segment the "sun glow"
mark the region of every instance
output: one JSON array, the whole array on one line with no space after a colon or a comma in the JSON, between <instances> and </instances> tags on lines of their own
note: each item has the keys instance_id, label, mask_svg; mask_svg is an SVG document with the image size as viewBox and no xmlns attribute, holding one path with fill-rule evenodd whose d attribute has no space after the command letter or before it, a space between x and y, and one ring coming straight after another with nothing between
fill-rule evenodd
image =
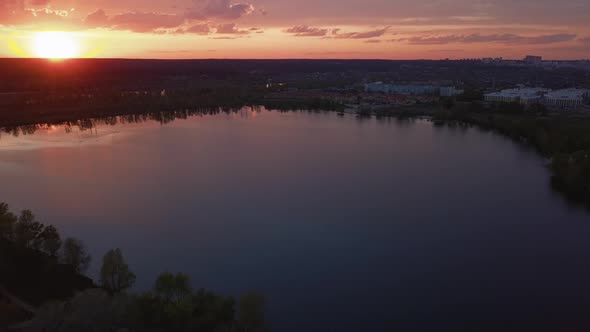
<instances>
[{"instance_id":1,"label":"sun glow","mask_svg":"<svg viewBox=\"0 0 590 332\"><path fill-rule=\"evenodd\" d=\"M76 39L71 33L55 31L47 31L35 33L32 44L33 51L34 55L41 58L54 59L66 59L80 56L80 48Z\"/></svg>"}]
</instances>

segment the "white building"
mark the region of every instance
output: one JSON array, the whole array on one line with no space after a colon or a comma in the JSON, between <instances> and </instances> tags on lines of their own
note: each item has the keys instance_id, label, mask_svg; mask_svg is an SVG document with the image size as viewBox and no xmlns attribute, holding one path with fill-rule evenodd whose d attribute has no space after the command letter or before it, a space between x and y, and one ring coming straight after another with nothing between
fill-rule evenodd
<instances>
[{"instance_id":1,"label":"white building","mask_svg":"<svg viewBox=\"0 0 590 332\"><path fill-rule=\"evenodd\" d=\"M590 96L590 90L582 89L577 89L574 88L570 89L563 89L550 92L545 95L544 100L545 105L550 108L555 109L576 109L582 105Z\"/></svg>"},{"instance_id":2,"label":"white building","mask_svg":"<svg viewBox=\"0 0 590 332\"><path fill-rule=\"evenodd\" d=\"M547 93L552 90L541 88L517 88L515 89L508 89L497 92L489 93L484 95L484 100L490 102L517 102L521 104L526 105L541 102L543 95Z\"/></svg>"},{"instance_id":3,"label":"white building","mask_svg":"<svg viewBox=\"0 0 590 332\"><path fill-rule=\"evenodd\" d=\"M444 87L440 87L440 96L443 97L451 97L463 94L464 90L460 89L456 89L455 87L450 87L446 86Z\"/></svg>"},{"instance_id":4,"label":"white building","mask_svg":"<svg viewBox=\"0 0 590 332\"><path fill-rule=\"evenodd\" d=\"M373 82L375 83L371 83L365 84L365 92L372 92L389 93L390 86L389 84L385 84L381 82Z\"/></svg>"}]
</instances>

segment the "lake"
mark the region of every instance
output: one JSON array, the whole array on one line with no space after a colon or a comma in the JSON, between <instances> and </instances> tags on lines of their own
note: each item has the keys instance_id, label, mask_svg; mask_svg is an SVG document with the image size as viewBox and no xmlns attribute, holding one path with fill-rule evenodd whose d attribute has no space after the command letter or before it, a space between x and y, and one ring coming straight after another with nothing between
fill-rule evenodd
<instances>
[{"instance_id":1,"label":"lake","mask_svg":"<svg viewBox=\"0 0 590 332\"><path fill-rule=\"evenodd\" d=\"M268 301L268 319L273 331L330 331L455 330L477 327L479 331L518 328L544 330L587 330L590 323L590 214L571 206L550 187L550 174L544 159L530 149L494 133L463 127L434 126L428 120L365 119L328 113L257 111L245 109L237 113L196 116L163 124L153 121L90 125L85 131L76 127L48 126L17 137L4 133L0 137L0 199L15 209L32 209L43 223L56 225L63 235L81 238L94 256L89 274L96 278L104 252L120 246L137 278L136 290L149 289L160 272L185 272L191 276L193 285L235 296L252 289L264 293Z\"/></svg>"}]
</instances>

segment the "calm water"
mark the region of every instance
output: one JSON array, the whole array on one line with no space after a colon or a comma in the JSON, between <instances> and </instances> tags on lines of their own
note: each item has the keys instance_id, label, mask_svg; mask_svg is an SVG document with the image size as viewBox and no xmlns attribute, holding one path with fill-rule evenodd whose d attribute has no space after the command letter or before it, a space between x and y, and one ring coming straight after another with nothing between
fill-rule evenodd
<instances>
[{"instance_id":1,"label":"calm water","mask_svg":"<svg viewBox=\"0 0 590 332\"><path fill-rule=\"evenodd\" d=\"M0 138L0 180L3 199L15 209L31 208L45 223L55 224L66 236L76 236L86 243L95 257L91 275L96 275L103 252L120 246L138 277L137 289L148 289L161 271L190 273L194 285L233 295L255 288L267 295L269 322L275 331L337 331L446 330L477 326L488 329L537 326L542 329L587 330L590 322L590 214L572 208L550 189L548 171L538 155L498 135L473 129L439 128L426 121L364 120L330 114L259 112L244 111L231 115L223 114L178 120L165 125L152 122L98 126L94 129L67 133L59 126L16 137L4 133Z\"/></svg>"}]
</instances>

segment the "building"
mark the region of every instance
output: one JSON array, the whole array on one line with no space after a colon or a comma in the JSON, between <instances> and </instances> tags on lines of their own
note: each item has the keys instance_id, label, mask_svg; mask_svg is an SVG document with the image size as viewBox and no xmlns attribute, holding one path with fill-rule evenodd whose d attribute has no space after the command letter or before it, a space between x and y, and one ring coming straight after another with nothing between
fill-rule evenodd
<instances>
[{"instance_id":1,"label":"building","mask_svg":"<svg viewBox=\"0 0 590 332\"><path fill-rule=\"evenodd\" d=\"M552 90L541 88L518 88L514 89L508 89L497 92L489 93L484 95L484 100L490 102L503 102L508 103L513 102L517 102L524 105L527 105L541 102L544 94L545 94Z\"/></svg>"},{"instance_id":2,"label":"building","mask_svg":"<svg viewBox=\"0 0 590 332\"><path fill-rule=\"evenodd\" d=\"M524 59L523 61L527 64L529 65L533 65L537 66L542 64L542 58L541 56L527 55Z\"/></svg>"},{"instance_id":3,"label":"building","mask_svg":"<svg viewBox=\"0 0 590 332\"><path fill-rule=\"evenodd\" d=\"M365 84L365 92L377 92L389 94L395 94L418 95L435 95L439 93L439 88L435 86L429 85L403 85L387 84L380 82L373 83Z\"/></svg>"},{"instance_id":4,"label":"building","mask_svg":"<svg viewBox=\"0 0 590 332\"><path fill-rule=\"evenodd\" d=\"M380 82L373 83L369 83L365 85L365 91L369 93L376 93L411 95L442 96L454 96L463 93L463 90L459 90L452 87L441 87L433 85L413 85L411 84L405 85L387 84Z\"/></svg>"},{"instance_id":5,"label":"building","mask_svg":"<svg viewBox=\"0 0 590 332\"><path fill-rule=\"evenodd\" d=\"M376 93L374 92L386 93L390 93L389 90L390 85L389 84L385 84L381 82L373 82L375 83L371 83L365 84L365 92L371 92Z\"/></svg>"},{"instance_id":6,"label":"building","mask_svg":"<svg viewBox=\"0 0 590 332\"><path fill-rule=\"evenodd\" d=\"M569 110L574 110L578 108L588 101L590 97L590 90L584 89L577 89L574 88L570 89L563 89L554 91L547 93L544 97L544 103L547 107L552 109Z\"/></svg>"},{"instance_id":7,"label":"building","mask_svg":"<svg viewBox=\"0 0 590 332\"><path fill-rule=\"evenodd\" d=\"M482 58L481 61L484 64L498 64L502 63L503 59L502 57L498 57L494 58L490 57L484 57L486 58Z\"/></svg>"},{"instance_id":8,"label":"building","mask_svg":"<svg viewBox=\"0 0 590 332\"><path fill-rule=\"evenodd\" d=\"M440 96L443 97L451 97L463 94L464 90L460 89L456 89L455 87L444 86L446 87L440 87Z\"/></svg>"}]
</instances>

